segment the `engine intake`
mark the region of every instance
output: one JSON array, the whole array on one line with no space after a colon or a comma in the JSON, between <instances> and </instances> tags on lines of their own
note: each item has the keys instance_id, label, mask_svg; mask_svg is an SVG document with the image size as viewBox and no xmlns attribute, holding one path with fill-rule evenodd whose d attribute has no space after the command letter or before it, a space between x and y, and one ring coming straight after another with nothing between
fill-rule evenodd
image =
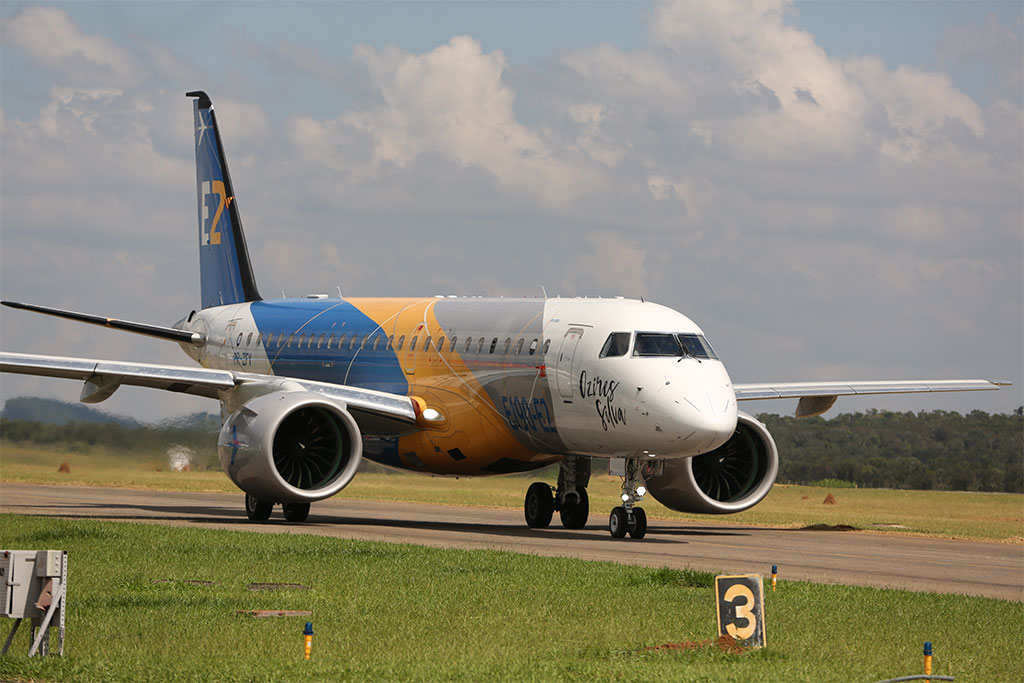
<instances>
[{"instance_id":1,"label":"engine intake","mask_svg":"<svg viewBox=\"0 0 1024 683\"><path fill-rule=\"evenodd\" d=\"M710 452L699 456L664 461L660 474L643 474L649 492L667 508L683 512L714 514L726 514L740 512L757 504L767 495L774 483L778 469L778 452L774 441L764 424L748 414L739 412L736 431L725 444Z\"/></svg>"},{"instance_id":2,"label":"engine intake","mask_svg":"<svg viewBox=\"0 0 1024 683\"><path fill-rule=\"evenodd\" d=\"M282 503L316 501L335 495L353 479L361 460L362 440L358 426L344 405L310 392L277 392L254 398L230 415L222 427L218 440L218 450L222 469L240 489L261 499Z\"/></svg>"}]
</instances>

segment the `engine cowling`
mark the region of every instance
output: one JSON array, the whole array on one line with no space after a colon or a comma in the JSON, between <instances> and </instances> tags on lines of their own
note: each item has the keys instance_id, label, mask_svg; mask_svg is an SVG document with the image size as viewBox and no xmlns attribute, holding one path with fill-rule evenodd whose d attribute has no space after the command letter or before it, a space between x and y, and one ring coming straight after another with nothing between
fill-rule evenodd
<instances>
[{"instance_id":1,"label":"engine cowling","mask_svg":"<svg viewBox=\"0 0 1024 683\"><path fill-rule=\"evenodd\" d=\"M649 492L666 507L682 512L714 514L728 514L746 510L762 500L774 484L778 469L778 452L774 441L766 426L752 416L739 412L736 431L726 443L711 452L694 457L666 460L659 475L645 473L644 478Z\"/></svg>"},{"instance_id":2,"label":"engine cowling","mask_svg":"<svg viewBox=\"0 0 1024 683\"><path fill-rule=\"evenodd\" d=\"M312 502L332 496L345 487L354 477L362 458L362 440L358 425L342 404L309 392L277 392L253 398L230 415L222 427L218 440L218 451L222 469L240 489L259 498L279 503Z\"/></svg>"}]
</instances>

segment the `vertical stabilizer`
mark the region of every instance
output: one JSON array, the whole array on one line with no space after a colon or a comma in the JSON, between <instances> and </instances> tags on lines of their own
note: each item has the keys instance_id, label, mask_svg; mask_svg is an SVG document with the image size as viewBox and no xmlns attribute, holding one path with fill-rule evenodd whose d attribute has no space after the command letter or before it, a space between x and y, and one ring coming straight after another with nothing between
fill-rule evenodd
<instances>
[{"instance_id":1,"label":"vertical stabilizer","mask_svg":"<svg viewBox=\"0 0 1024 683\"><path fill-rule=\"evenodd\" d=\"M194 109L200 260L202 308L261 299L256 286L215 115L209 98L204 91L192 91L185 96L194 98Z\"/></svg>"}]
</instances>

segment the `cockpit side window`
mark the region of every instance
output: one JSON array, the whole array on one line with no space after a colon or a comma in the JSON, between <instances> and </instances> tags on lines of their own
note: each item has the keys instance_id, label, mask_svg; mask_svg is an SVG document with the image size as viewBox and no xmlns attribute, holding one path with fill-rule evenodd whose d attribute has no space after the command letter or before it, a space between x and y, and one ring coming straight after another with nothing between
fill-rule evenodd
<instances>
[{"instance_id":1,"label":"cockpit side window","mask_svg":"<svg viewBox=\"0 0 1024 683\"><path fill-rule=\"evenodd\" d=\"M630 336L630 332L614 332L609 335L600 352L599 358L612 357L617 357L626 355L629 349Z\"/></svg>"}]
</instances>

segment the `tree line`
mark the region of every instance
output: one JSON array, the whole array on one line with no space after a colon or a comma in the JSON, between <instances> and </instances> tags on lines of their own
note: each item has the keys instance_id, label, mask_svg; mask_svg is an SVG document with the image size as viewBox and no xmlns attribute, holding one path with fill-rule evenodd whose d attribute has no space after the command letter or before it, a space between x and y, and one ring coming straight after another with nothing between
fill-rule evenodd
<instances>
[{"instance_id":1,"label":"tree line","mask_svg":"<svg viewBox=\"0 0 1024 683\"><path fill-rule=\"evenodd\" d=\"M1023 406L1010 415L974 411L966 415L950 411L910 412L868 411L864 413L841 414L831 418L798 418L767 414L759 415L775 439L780 455L778 482L808 485L828 478L852 483L860 487L935 490L1024 492L1024 410Z\"/></svg>"},{"instance_id":2,"label":"tree line","mask_svg":"<svg viewBox=\"0 0 1024 683\"><path fill-rule=\"evenodd\" d=\"M966 415L948 411L910 412L869 411L836 415L828 420L820 417L800 419L772 414L759 414L775 439L780 454L779 483L810 484L829 479L869 488L1024 492L1024 406L1011 415L974 411ZM196 454L196 464L217 468L216 435L220 426L212 415L208 420L193 423L132 426L115 423L76 423L57 425L7 418L0 419L0 438L3 442L58 446L74 451L87 451L96 447L135 456L159 457L175 446L186 446Z\"/></svg>"}]
</instances>

